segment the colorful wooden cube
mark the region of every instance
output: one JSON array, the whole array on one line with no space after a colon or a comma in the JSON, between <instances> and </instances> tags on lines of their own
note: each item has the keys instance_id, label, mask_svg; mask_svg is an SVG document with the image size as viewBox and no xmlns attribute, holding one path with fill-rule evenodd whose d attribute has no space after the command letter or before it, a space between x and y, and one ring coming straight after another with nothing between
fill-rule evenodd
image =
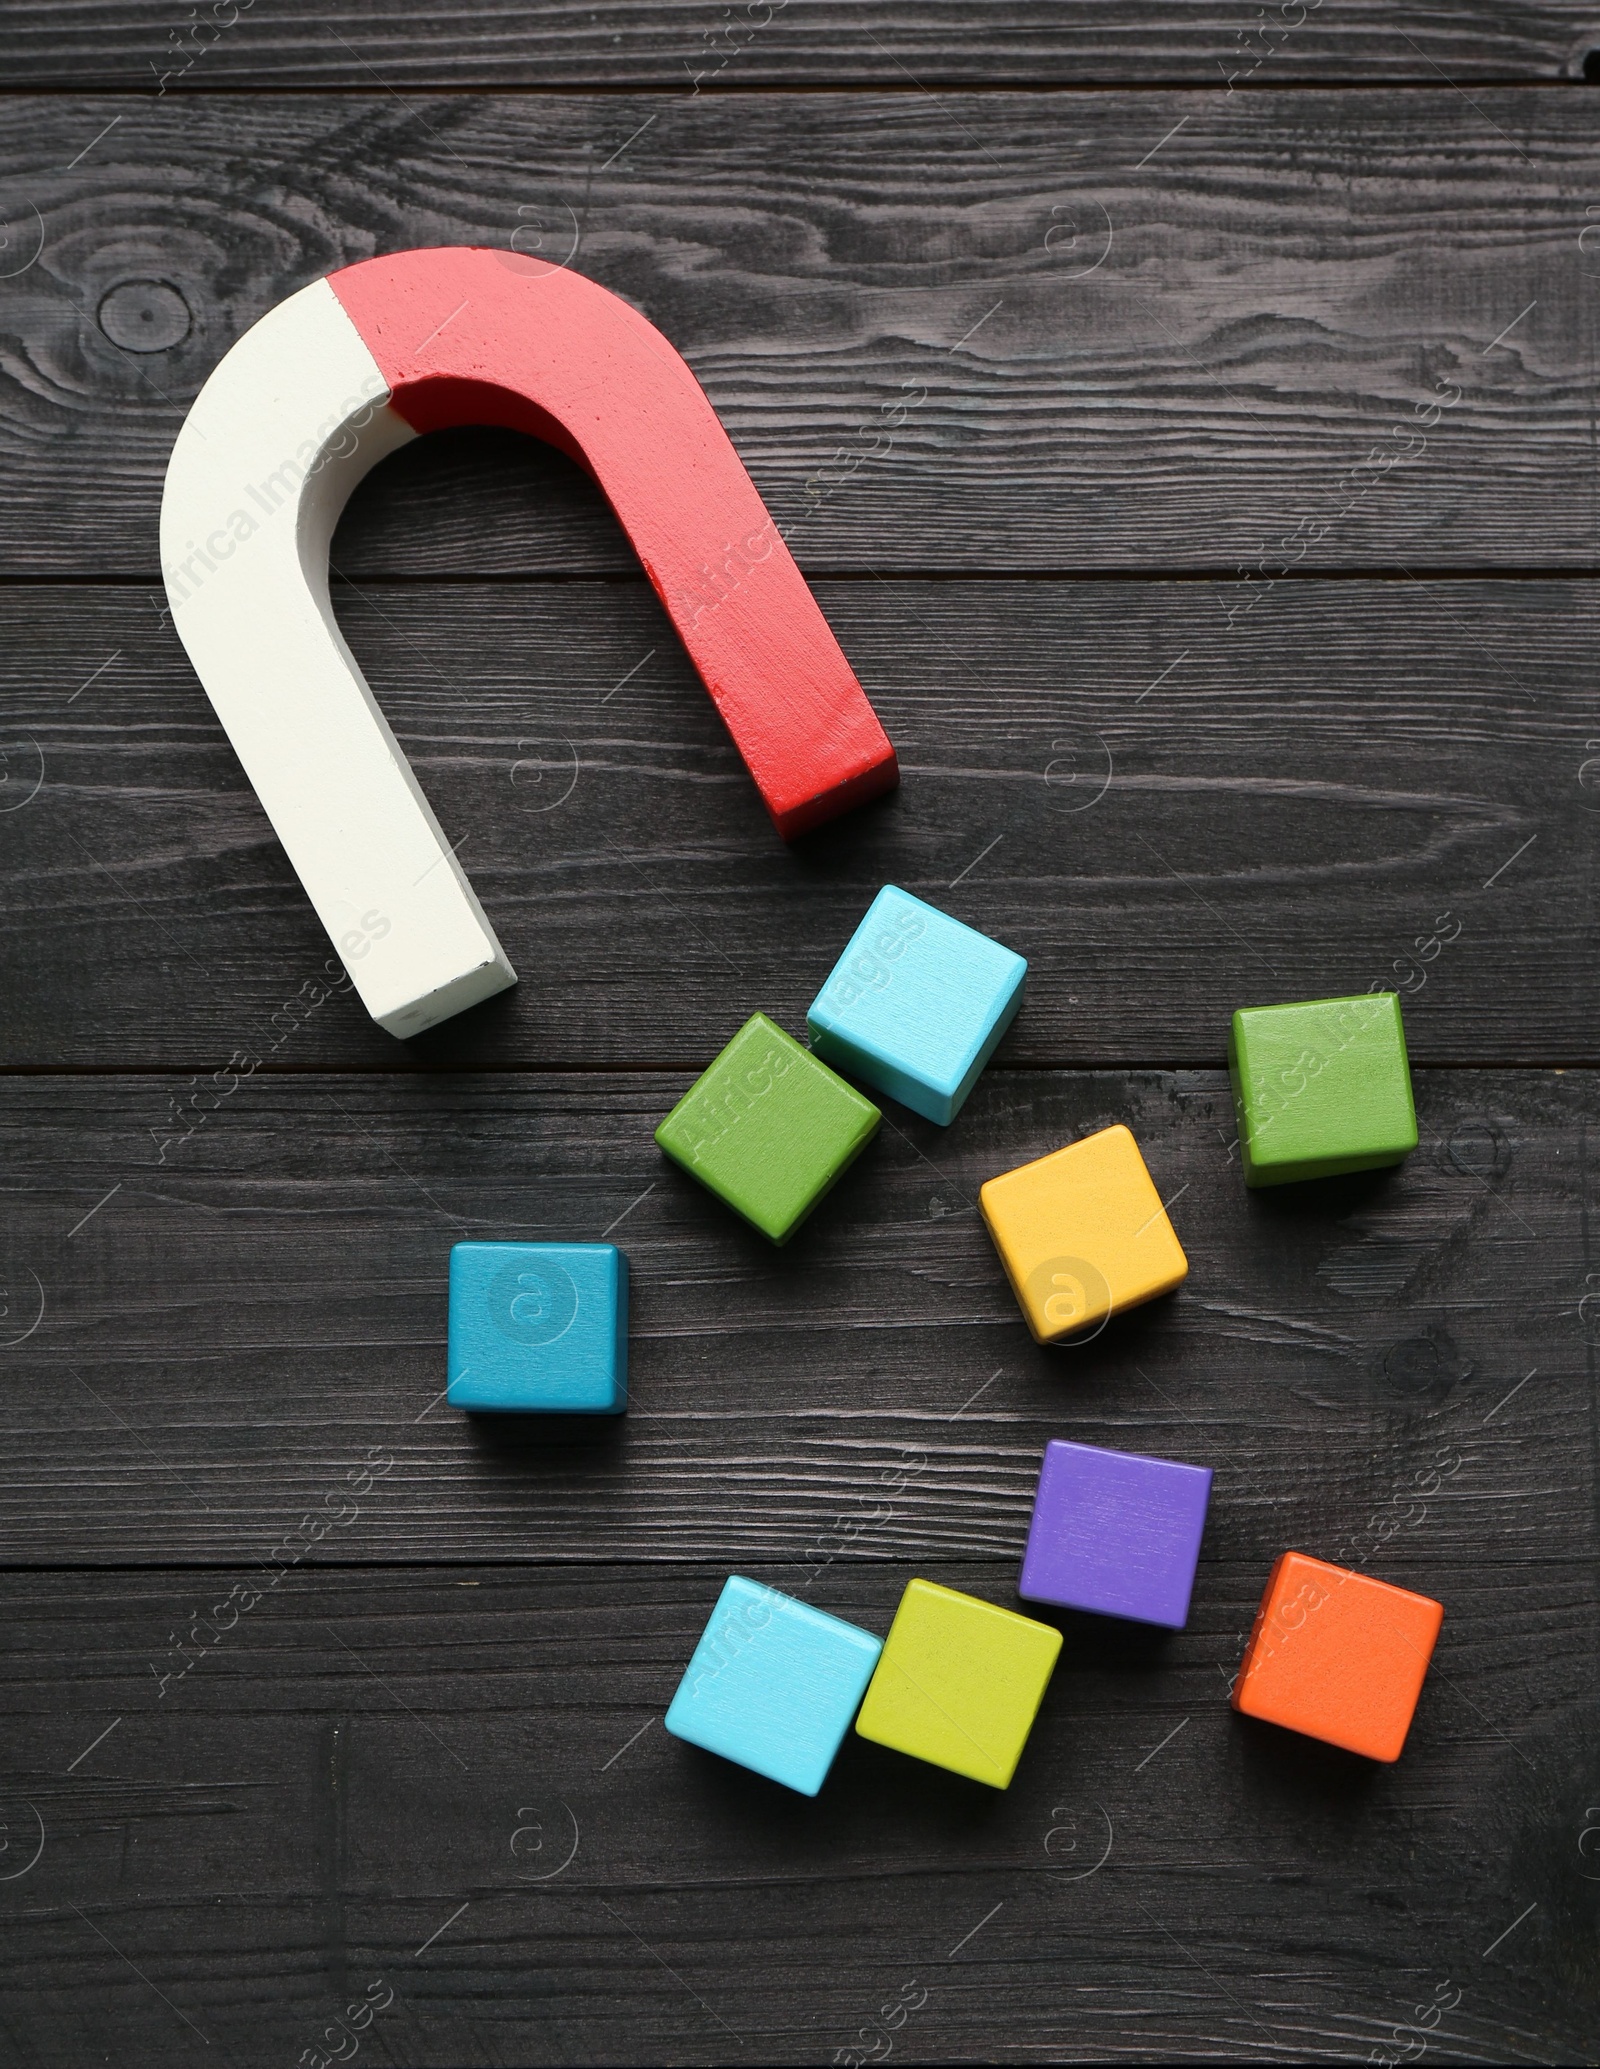
<instances>
[{"instance_id":1,"label":"colorful wooden cube","mask_svg":"<svg viewBox=\"0 0 1600 2069\"><path fill-rule=\"evenodd\" d=\"M1234 1709L1382 1762L1399 1759L1445 1612L1436 1600L1296 1552L1287 1552L1273 1566L1234 1687Z\"/></svg>"},{"instance_id":2,"label":"colorful wooden cube","mask_svg":"<svg viewBox=\"0 0 1600 2069\"><path fill-rule=\"evenodd\" d=\"M1187 1275L1188 1263L1130 1130L1117 1124L989 1181L980 1188L980 1208L1031 1332L1040 1343L1058 1340L1175 1288Z\"/></svg>"},{"instance_id":3,"label":"colorful wooden cube","mask_svg":"<svg viewBox=\"0 0 1600 2069\"><path fill-rule=\"evenodd\" d=\"M654 1137L662 1150L775 1243L783 1244L871 1140L882 1118L877 1108L763 1014L755 1014L657 1127Z\"/></svg>"},{"instance_id":4,"label":"colorful wooden cube","mask_svg":"<svg viewBox=\"0 0 1600 2069\"><path fill-rule=\"evenodd\" d=\"M806 1016L814 1053L931 1120L948 1125L958 1113L1021 1003L1027 966L1023 957L892 885L880 891Z\"/></svg>"},{"instance_id":5,"label":"colorful wooden cube","mask_svg":"<svg viewBox=\"0 0 1600 2069\"><path fill-rule=\"evenodd\" d=\"M1181 1629L1186 1623L1213 1475L1208 1468L1054 1439L1045 1450L1018 1590L1023 1599Z\"/></svg>"},{"instance_id":6,"label":"colorful wooden cube","mask_svg":"<svg viewBox=\"0 0 1600 2069\"><path fill-rule=\"evenodd\" d=\"M810 1797L818 1794L884 1649L878 1637L782 1593L734 1575L727 1582L664 1718L667 1731Z\"/></svg>"},{"instance_id":7,"label":"colorful wooden cube","mask_svg":"<svg viewBox=\"0 0 1600 2069\"><path fill-rule=\"evenodd\" d=\"M1000 1789L1008 1788L1036 1717L1063 1641L1057 1630L968 1595L914 1578L905 1590L855 1725L859 1736Z\"/></svg>"},{"instance_id":8,"label":"colorful wooden cube","mask_svg":"<svg viewBox=\"0 0 1600 2069\"><path fill-rule=\"evenodd\" d=\"M621 1250L610 1244L463 1242L452 1247L449 1273L448 1403L475 1412L620 1414L627 1406L628 1262Z\"/></svg>"},{"instance_id":9,"label":"colorful wooden cube","mask_svg":"<svg viewBox=\"0 0 1600 2069\"><path fill-rule=\"evenodd\" d=\"M1397 1164L1416 1147L1418 1135L1399 996L1388 992L1235 1011L1230 1035L1229 1062L1246 1184L1257 1188Z\"/></svg>"}]
</instances>

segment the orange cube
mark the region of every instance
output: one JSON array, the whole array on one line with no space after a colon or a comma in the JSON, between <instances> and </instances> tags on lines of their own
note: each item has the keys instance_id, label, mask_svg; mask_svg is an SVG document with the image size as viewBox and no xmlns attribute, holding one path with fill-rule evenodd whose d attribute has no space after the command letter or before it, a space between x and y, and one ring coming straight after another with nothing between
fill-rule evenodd
<instances>
[{"instance_id":1,"label":"orange cube","mask_svg":"<svg viewBox=\"0 0 1600 2069\"><path fill-rule=\"evenodd\" d=\"M1376 1760L1394 1762L1401 1753L1443 1619L1443 1605L1424 1596L1296 1552L1281 1554L1268 1580L1231 1698L1235 1709Z\"/></svg>"}]
</instances>

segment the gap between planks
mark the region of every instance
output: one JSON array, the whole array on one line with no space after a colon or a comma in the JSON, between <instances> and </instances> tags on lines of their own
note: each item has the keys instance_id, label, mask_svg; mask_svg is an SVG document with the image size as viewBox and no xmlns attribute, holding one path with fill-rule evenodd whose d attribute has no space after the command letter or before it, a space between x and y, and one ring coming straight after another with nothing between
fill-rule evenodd
<instances>
[{"instance_id":1,"label":"gap between planks","mask_svg":"<svg viewBox=\"0 0 1600 2069\"><path fill-rule=\"evenodd\" d=\"M1309 73L1225 87L1187 79L1103 79L1090 82L1042 81L1025 77L974 80L962 75L932 75L914 80L881 77L719 85L702 84L694 94L678 83L505 83L488 73L480 83L429 84L404 74L409 91L435 100L460 98L533 99L605 98L661 100L767 98L807 99L865 95L907 97L940 93L976 98L1001 95L1086 98L1102 95L1188 95L1199 99L1226 98L1229 92L1268 97L1298 93L1385 94L1405 93L1443 95L1464 90L1452 81L1409 78L1332 80ZM372 82L276 85L269 77L258 81L173 86L166 98L194 102L240 98L374 99L381 94ZM131 79L127 84L103 84L83 92L66 85L0 85L0 101L67 100L83 105L98 100L151 100L150 86ZM1475 91L1513 92L1563 90L1594 91L1599 82L1557 71L1536 75L1469 75L1466 83ZM1599 26L1593 36L1600 48Z\"/></svg>"},{"instance_id":2,"label":"gap between planks","mask_svg":"<svg viewBox=\"0 0 1600 2069\"><path fill-rule=\"evenodd\" d=\"M425 1062L403 1055L392 1064L352 1065L264 1063L252 1077L361 1080L412 1077L602 1078L697 1073L705 1069L705 1058L630 1060L591 1064L580 1061L527 1064ZM1064 1075L1079 1076L1121 1073L1165 1075L1199 1071L1226 1072L1225 1052L1200 1059L1101 1058L1058 1060L990 1060L984 1074ZM0 1064L0 1078L149 1079L188 1078L210 1059L174 1064ZM1468 1058L1412 1063L1413 1075L1425 1072L1579 1074L1600 1071L1600 1058L1508 1059Z\"/></svg>"},{"instance_id":3,"label":"gap between planks","mask_svg":"<svg viewBox=\"0 0 1600 2069\"><path fill-rule=\"evenodd\" d=\"M897 567L885 572L857 567L834 569L809 563L803 569L808 583L940 584L950 586L1004 583L1170 585L1245 586L1236 564L1209 569L1186 566L1086 570L1082 568L970 569ZM1291 576L1274 578L1284 584L1388 583L1426 587L1460 583L1542 584L1595 582L1597 572L1591 564L1493 566L1464 563L1460 565L1428 564L1424 574L1385 565L1301 569ZM332 578L336 593L345 588L553 587L609 584L643 588L647 582L641 567L590 570L506 571L437 571L364 574L356 581L337 575ZM123 590L146 592L160 588L156 573L37 573L0 571L0 594L7 590Z\"/></svg>"}]
</instances>

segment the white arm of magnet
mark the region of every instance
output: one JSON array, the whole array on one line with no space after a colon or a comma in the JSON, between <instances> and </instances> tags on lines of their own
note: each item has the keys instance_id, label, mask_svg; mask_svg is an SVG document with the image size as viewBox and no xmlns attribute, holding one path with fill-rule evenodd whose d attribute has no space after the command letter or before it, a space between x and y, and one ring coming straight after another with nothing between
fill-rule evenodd
<instances>
[{"instance_id":1,"label":"white arm of magnet","mask_svg":"<svg viewBox=\"0 0 1600 2069\"><path fill-rule=\"evenodd\" d=\"M326 281L318 281L274 308L234 345L207 381L180 431L167 471L161 515L161 556L175 627L276 832L370 1014L393 1035L414 1035L517 981L509 963L335 621L328 593L328 550L342 505L365 472L416 434L393 410L377 363Z\"/></svg>"}]
</instances>

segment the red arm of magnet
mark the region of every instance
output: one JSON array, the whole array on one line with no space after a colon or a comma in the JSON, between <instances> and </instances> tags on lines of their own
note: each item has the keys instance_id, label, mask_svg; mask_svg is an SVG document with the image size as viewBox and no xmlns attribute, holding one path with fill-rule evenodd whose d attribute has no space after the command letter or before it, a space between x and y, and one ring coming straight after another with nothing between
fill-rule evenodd
<instances>
[{"instance_id":1,"label":"red arm of magnet","mask_svg":"<svg viewBox=\"0 0 1600 2069\"><path fill-rule=\"evenodd\" d=\"M454 246L375 259L333 274L328 281L392 389L391 404L418 432L467 423L493 423L528 432L554 443L587 468L607 497L738 747L782 836L790 839L898 782L894 750L801 574L693 373L661 333L614 294L578 274L510 253Z\"/></svg>"}]
</instances>

